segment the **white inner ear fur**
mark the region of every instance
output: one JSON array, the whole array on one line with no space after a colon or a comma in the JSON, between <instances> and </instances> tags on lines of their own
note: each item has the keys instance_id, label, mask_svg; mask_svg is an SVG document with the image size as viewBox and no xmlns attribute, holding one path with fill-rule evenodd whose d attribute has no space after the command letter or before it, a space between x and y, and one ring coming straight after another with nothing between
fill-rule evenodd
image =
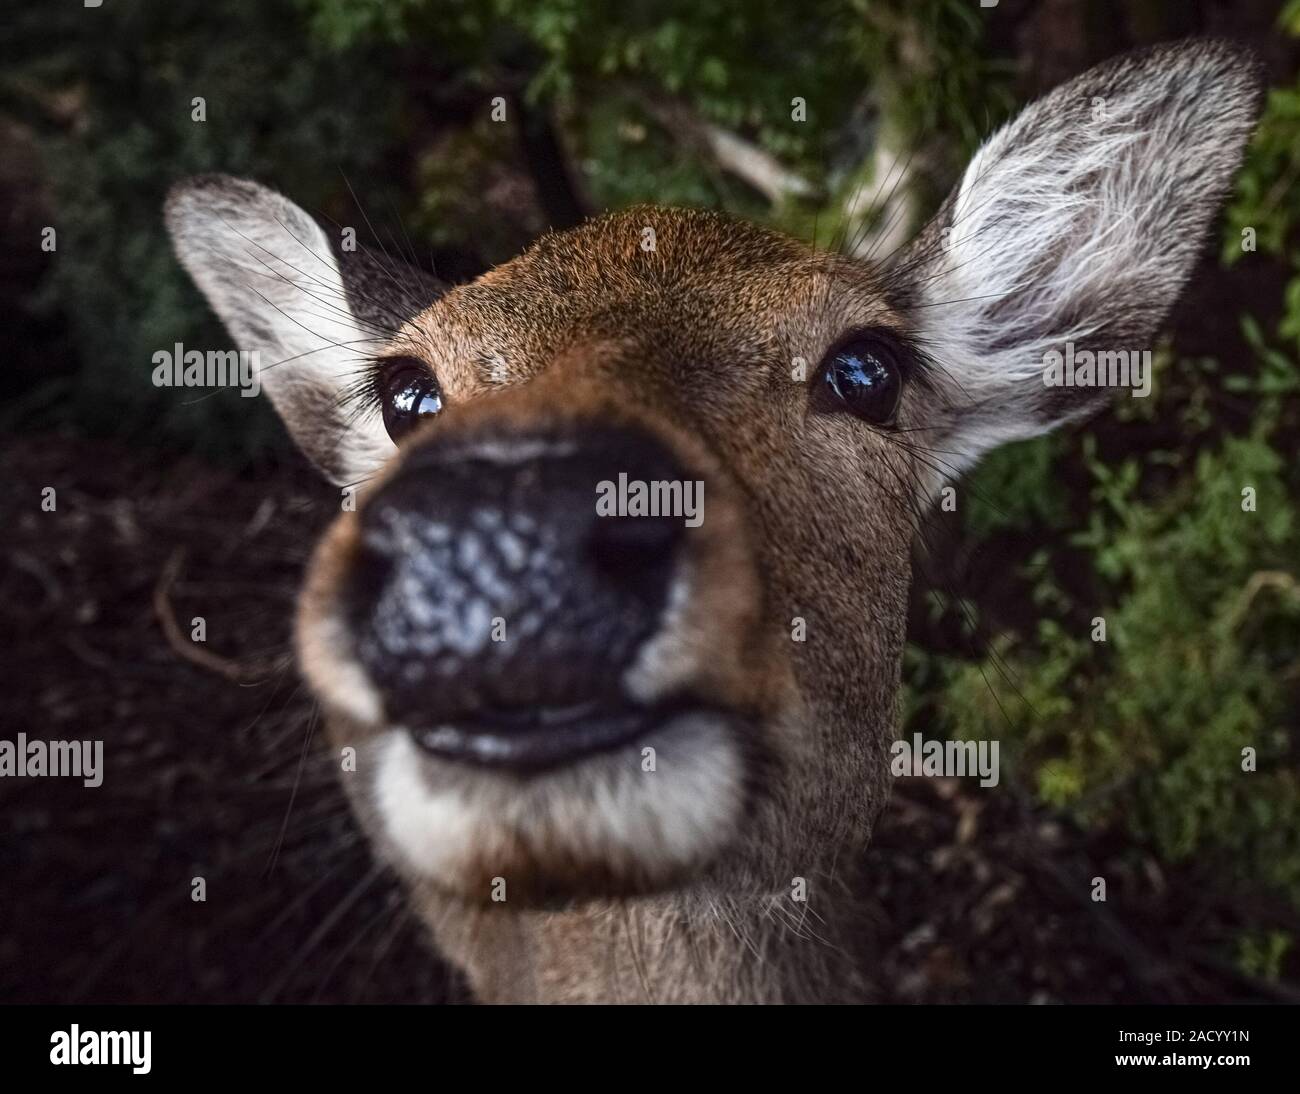
<instances>
[{"instance_id":1,"label":"white inner ear fur","mask_svg":"<svg viewBox=\"0 0 1300 1094\"><path fill-rule=\"evenodd\" d=\"M949 385L952 424L942 446L955 474L995 444L1039 434L1098 405L1106 391L1044 389L1044 355L1064 351L1066 342L1096 350L1145 350L1185 281L1233 176L1257 112L1257 76L1250 56L1223 43L1205 41L1158 48L1093 69L1032 105L979 148L942 215L900 263L900 275L914 282L917 335Z\"/></svg>"},{"instance_id":2,"label":"white inner ear fur","mask_svg":"<svg viewBox=\"0 0 1300 1094\"><path fill-rule=\"evenodd\" d=\"M350 308L338 265L323 231L309 215L282 196L255 183L226 177L205 177L178 186L168 199L166 217L178 256L242 350L258 352L261 383L299 446L333 481L341 485L358 483L380 467L396 450L376 415L349 421L338 399L366 360L383 345L383 331L364 329Z\"/></svg>"}]
</instances>

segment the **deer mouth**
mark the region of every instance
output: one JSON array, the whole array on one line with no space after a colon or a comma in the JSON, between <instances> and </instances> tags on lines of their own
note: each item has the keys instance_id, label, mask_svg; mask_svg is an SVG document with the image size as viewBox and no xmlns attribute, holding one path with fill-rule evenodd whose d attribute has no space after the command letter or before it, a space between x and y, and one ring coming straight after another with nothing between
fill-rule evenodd
<instances>
[{"instance_id":1,"label":"deer mouth","mask_svg":"<svg viewBox=\"0 0 1300 1094\"><path fill-rule=\"evenodd\" d=\"M578 754L569 745L559 755L550 748L540 718L506 730L495 724L488 734L509 751L508 761L484 746L483 722L475 722L468 734L416 731L392 725L375 736L369 800L391 858L410 874L467 900L489 902L497 879L507 880L511 900L538 907L555 900L652 892L681 884L708 867L737 836L747 807L752 775L744 739L754 731L747 718L712 708L691 706L613 712L586 707L566 712L563 727L591 747Z\"/></svg>"},{"instance_id":2,"label":"deer mouth","mask_svg":"<svg viewBox=\"0 0 1300 1094\"><path fill-rule=\"evenodd\" d=\"M642 741L674 718L700 708L683 700L644 707L616 699L593 698L568 704L485 709L463 717L441 720L435 725L410 728L411 736L422 751L435 758L501 771L511 771L523 774L537 773Z\"/></svg>"}]
</instances>

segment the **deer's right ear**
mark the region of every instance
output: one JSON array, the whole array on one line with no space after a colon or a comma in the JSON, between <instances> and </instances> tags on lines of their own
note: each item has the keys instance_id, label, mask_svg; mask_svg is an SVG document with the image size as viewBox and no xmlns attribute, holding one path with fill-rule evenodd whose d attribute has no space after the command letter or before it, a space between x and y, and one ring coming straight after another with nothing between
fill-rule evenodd
<instances>
[{"instance_id":1,"label":"deer's right ear","mask_svg":"<svg viewBox=\"0 0 1300 1094\"><path fill-rule=\"evenodd\" d=\"M366 363L403 322L433 301L441 288L423 272L395 262L381 262L361 248L349 252L332 243L313 218L280 194L247 180L212 174L187 180L172 188L166 204L166 222L178 257L242 350L258 353L260 382L299 447L335 484L350 485L367 478L396 451L377 416L351 416L343 397Z\"/></svg>"},{"instance_id":2,"label":"deer's right ear","mask_svg":"<svg viewBox=\"0 0 1300 1094\"><path fill-rule=\"evenodd\" d=\"M1183 287L1239 164L1260 106L1261 73L1252 54L1224 42L1202 40L1162 46L1119 58L1087 72L1040 99L983 144L937 217L889 271L893 297L920 346L933 360L936 395L929 422L948 470L958 471L999 443L1035 435L1098 407L1109 393L1105 388L1049 386L1046 365L1070 346L1096 354L1145 350Z\"/></svg>"}]
</instances>

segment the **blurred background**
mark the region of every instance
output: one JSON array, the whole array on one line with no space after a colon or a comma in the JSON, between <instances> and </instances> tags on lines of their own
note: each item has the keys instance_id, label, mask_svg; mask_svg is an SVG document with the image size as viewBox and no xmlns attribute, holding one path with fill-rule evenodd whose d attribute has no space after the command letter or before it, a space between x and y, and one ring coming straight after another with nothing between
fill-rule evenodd
<instances>
[{"instance_id":1,"label":"blurred background","mask_svg":"<svg viewBox=\"0 0 1300 1094\"><path fill-rule=\"evenodd\" d=\"M880 897L867 931L882 1002L1300 1001L1300 135L1300 0L999 0L621 0L118 0L2 1L0 23L0 474L4 501L0 615L7 669L0 730L54 738L104 738L107 773L100 789L66 779L0 779L0 1001L457 1001L464 989L430 952L351 823L288 656L289 611L307 548L338 502L292 449L263 399L153 387L151 354L164 347L227 348L229 342L171 255L159 212L170 183L201 170L251 176L406 260L459 281L509 257L540 232L634 200L724 208L829 246L850 238L885 251L933 211L982 137L1027 100L1116 52L1193 33L1232 36L1260 52L1271 82L1262 122L1207 256L1160 342L1153 396L1121 402L1090 424L998 452L972 476L959 513L939 514L918 550L903 731L1000 739L1004 779L993 793L943 779L902 780L868 858ZM200 653L187 635L196 614L209 628ZM507 99L509 125L490 121L493 97ZM1243 520L1242 487L1255 488L1258 510ZM40 510L43 487L56 487L57 511ZM1092 901L1092 878L1107 879L1107 902ZM191 901L192 878L206 879L207 901ZM791 123L794 98L806 100L806 123ZM1089 638L1099 615L1109 640Z\"/></svg>"}]
</instances>

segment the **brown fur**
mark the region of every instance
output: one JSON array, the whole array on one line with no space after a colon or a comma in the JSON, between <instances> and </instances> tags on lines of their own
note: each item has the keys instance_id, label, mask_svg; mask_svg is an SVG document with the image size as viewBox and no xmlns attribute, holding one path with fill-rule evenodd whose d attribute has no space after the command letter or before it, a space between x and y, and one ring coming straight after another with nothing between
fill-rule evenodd
<instances>
[{"instance_id":1,"label":"brown fur","mask_svg":"<svg viewBox=\"0 0 1300 1094\"><path fill-rule=\"evenodd\" d=\"M691 552L700 589L675 631L694 695L754 717L751 801L728 856L682 892L581 904L563 911L515 910L514 895L627 893L683 880L639 871L636 864L578 862L520 842L487 853L463 890L486 895L492 877L507 877L512 900L496 906L419 885L416 900L443 947L465 966L482 998L771 999L815 993L796 989L805 978L825 993L827 967L845 961L833 933L847 894L834 874L837 855L851 862L884 801L883 777L901 654L911 516L904 503L914 471L904 451L849 416L812 413L806 384L790 378L796 356L815 364L846 328L887 325L892 318L869 274L854 264L716 214L638 207L548 238L472 285L456 288L407 325L391 348L429 361L443 384L448 408L426 431L439 437L486 428L505 436L545 422L635 423L659 436L710 483L705 522ZM321 548L301 605L310 614L346 572L355 514L346 514ZM479 361L497 354L512 366L507 385L490 384ZM336 744L357 743L358 726L329 720ZM790 900L792 880L808 879L809 904ZM644 225L656 230L657 250L648 254L638 245ZM794 618L807 619L808 642L790 640Z\"/></svg>"}]
</instances>

